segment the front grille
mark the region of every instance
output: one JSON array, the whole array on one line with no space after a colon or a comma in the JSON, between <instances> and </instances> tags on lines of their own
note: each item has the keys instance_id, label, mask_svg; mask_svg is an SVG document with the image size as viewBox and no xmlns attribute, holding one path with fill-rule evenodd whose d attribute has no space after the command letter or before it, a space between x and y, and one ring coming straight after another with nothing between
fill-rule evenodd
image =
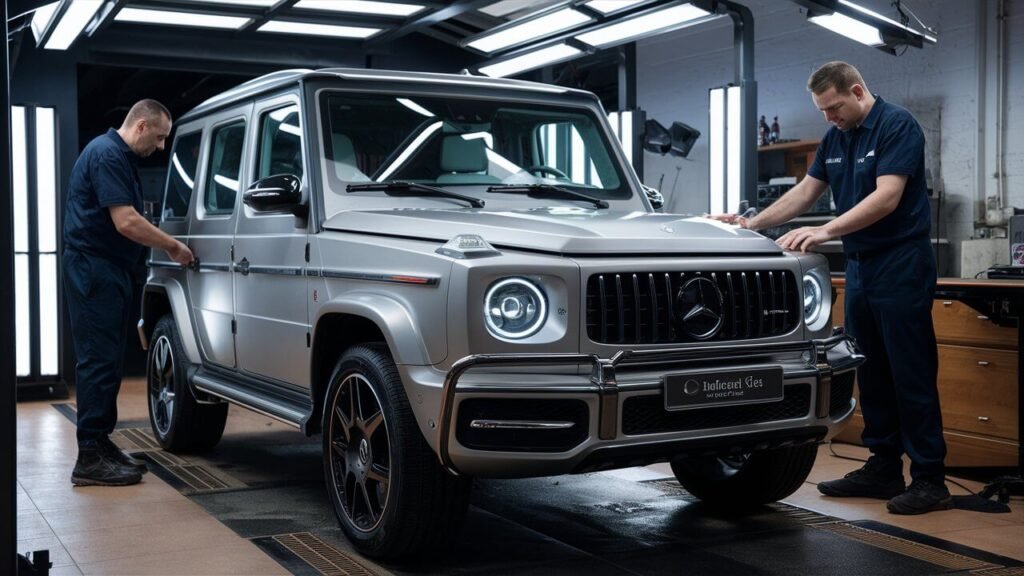
<instances>
[{"instance_id":1,"label":"front grille","mask_svg":"<svg viewBox=\"0 0 1024 576\"><path fill-rule=\"evenodd\" d=\"M844 415L849 409L850 401L853 395L854 382L856 370L850 370L833 376L831 383L830 408L830 416L834 419Z\"/></svg>"},{"instance_id":2,"label":"front grille","mask_svg":"<svg viewBox=\"0 0 1024 576\"><path fill-rule=\"evenodd\" d=\"M784 398L780 401L768 403L715 407L675 411L666 411L663 394L630 397L624 402L622 420L623 434L636 435L718 428L805 417L810 411L811 388L810 384L793 384L784 387Z\"/></svg>"},{"instance_id":3,"label":"front grille","mask_svg":"<svg viewBox=\"0 0 1024 576\"><path fill-rule=\"evenodd\" d=\"M801 312L801 300L795 275L786 270L757 270L718 272L633 272L593 274L587 282L586 314L588 336L593 342L609 344L646 344L734 340L769 337L786 334L798 326ZM722 296L721 325L715 333L704 336L694 336L683 327L682 312L677 304L681 290L694 278L706 278L714 282Z\"/></svg>"},{"instance_id":4,"label":"front grille","mask_svg":"<svg viewBox=\"0 0 1024 576\"><path fill-rule=\"evenodd\" d=\"M570 450L587 438L589 427L589 411L585 401L573 399L521 399L471 398L462 401L459 405L457 418L456 437L460 444L469 448L483 450L497 450L521 452L558 452ZM470 427L471 421L478 420L513 420L551 422L574 422L571 428L554 430L475 428Z\"/></svg>"}]
</instances>

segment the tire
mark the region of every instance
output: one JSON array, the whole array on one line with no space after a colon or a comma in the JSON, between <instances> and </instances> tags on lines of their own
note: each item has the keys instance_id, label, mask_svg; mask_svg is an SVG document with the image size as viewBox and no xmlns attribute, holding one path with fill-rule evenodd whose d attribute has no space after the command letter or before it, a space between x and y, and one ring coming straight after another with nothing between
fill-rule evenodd
<instances>
[{"instance_id":1,"label":"tire","mask_svg":"<svg viewBox=\"0 0 1024 576\"><path fill-rule=\"evenodd\" d=\"M346 351L333 372L325 399L323 425L324 471L327 491L342 530L357 549L367 556L392 559L444 554L450 548L463 522L468 506L471 483L469 478L452 476L445 471L423 437L411 410L398 372L384 344L357 345Z\"/></svg>"},{"instance_id":2,"label":"tire","mask_svg":"<svg viewBox=\"0 0 1024 576\"><path fill-rule=\"evenodd\" d=\"M671 462L671 467L680 484L689 492L712 507L737 511L751 510L765 504L783 499L797 490L811 472L817 453L817 444L811 443L801 445L729 456L679 456Z\"/></svg>"},{"instance_id":3,"label":"tire","mask_svg":"<svg viewBox=\"0 0 1024 576\"><path fill-rule=\"evenodd\" d=\"M200 404L196 399L187 380L187 361L173 317L166 315L159 320L154 330L147 360L147 392L151 427L155 438L164 449L171 452L199 452L209 450L219 442L225 426L228 410L228 403Z\"/></svg>"}]
</instances>

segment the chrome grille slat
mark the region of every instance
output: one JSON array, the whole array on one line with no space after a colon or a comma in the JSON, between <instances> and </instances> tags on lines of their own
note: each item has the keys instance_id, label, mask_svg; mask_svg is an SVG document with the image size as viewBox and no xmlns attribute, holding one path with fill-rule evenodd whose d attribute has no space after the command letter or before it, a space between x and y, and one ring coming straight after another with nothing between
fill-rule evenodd
<instances>
[{"instance_id":1,"label":"chrome grille slat","mask_svg":"<svg viewBox=\"0 0 1024 576\"><path fill-rule=\"evenodd\" d=\"M797 328L801 318L795 274L788 270L672 271L627 270L622 272L595 273L588 277L586 287L586 330L591 341L609 344L657 344L699 341L681 329L677 308L678 291L695 278L704 278L712 281L722 293L722 326L719 333L705 341L721 341L763 338L783 335Z\"/></svg>"}]
</instances>

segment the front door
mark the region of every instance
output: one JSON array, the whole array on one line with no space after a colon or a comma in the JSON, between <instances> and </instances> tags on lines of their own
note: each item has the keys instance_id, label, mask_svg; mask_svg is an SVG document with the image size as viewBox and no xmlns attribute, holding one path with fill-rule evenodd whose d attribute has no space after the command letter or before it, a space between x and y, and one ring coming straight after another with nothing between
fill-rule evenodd
<instances>
[{"instance_id":1,"label":"front door","mask_svg":"<svg viewBox=\"0 0 1024 576\"><path fill-rule=\"evenodd\" d=\"M237 323L236 337L239 369L250 374L305 387L309 387L309 326L305 275L308 232L305 224L293 215L257 213L247 206L241 205L234 241L235 315ZM300 178L306 186L302 140L299 98L296 93L274 97L256 104L250 135L254 143L249 183L271 175L291 174Z\"/></svg>"}]
</instances>

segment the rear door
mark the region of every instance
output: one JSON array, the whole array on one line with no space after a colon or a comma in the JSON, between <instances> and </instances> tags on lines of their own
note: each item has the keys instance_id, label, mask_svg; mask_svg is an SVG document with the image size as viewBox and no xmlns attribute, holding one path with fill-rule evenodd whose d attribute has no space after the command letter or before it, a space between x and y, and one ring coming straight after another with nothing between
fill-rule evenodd
<instances>
[{"instance_id":1,"label":"rear door","mask_svg":"<svg viewBox=\"0 0 1024 576\"><path fill-rule=\"evenodd\" d=\"M198 176L198 192L189 234L189 245L199 262L198 270L191 270L187 273L188 285L201 348L207 361L225 367L234 368L236 364L234 333L233 276L231 269L233 236L240 202L240 178L245 161L248 118L251 111L251 104L213 115L204 131L206 135L202 168Z\"/></svg>"}]
</instances>

